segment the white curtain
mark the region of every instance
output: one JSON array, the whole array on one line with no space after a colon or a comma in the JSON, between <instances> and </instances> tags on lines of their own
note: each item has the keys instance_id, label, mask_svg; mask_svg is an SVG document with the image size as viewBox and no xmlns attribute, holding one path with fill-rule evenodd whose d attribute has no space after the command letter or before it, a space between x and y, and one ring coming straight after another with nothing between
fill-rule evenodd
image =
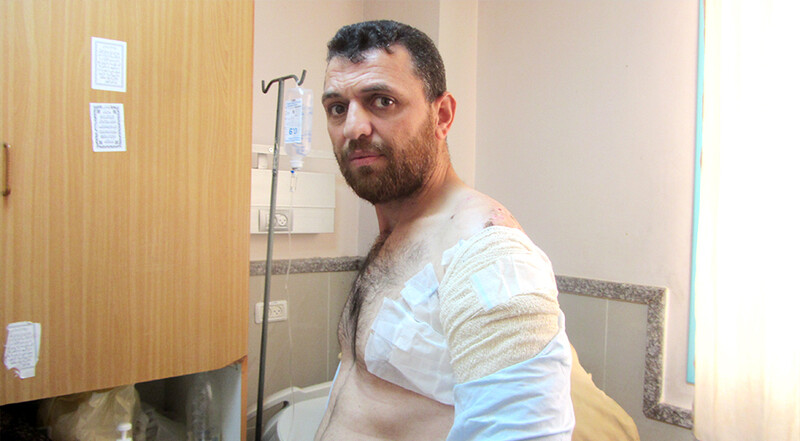
<instances>
[{"instance_id":1,"label":"white curtain","mask_svg":"<svg viewBox=\"0 0 800 441\"><path fill-rule=\"evenodd\" d=\"M706 32L702 162L696 282L696 322L695 435L700 441L743 440L800 440L800 290L800 81L800 3L796 0L708 0L705 4Z\"/></svg>"}]
</instances>

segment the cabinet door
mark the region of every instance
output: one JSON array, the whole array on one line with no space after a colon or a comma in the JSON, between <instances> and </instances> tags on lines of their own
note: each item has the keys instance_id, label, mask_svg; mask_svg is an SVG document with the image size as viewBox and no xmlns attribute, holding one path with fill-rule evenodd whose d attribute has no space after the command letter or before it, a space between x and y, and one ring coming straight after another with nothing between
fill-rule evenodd
<instances>
[{"instance_id":1,"label":"cabinet door","mask_svg":"<svg viewBox=\"0 0 800 441\"><path fill-rule=\"evenodd\" d=\"M0 371L0 404L97 389L219 368L247 356L249 178L252 113L252 3L240 0L163 0L143 1L85 0L3 0L0 4L0 142L8 143L10 195L0 198L0 333L5 344L7 324L28 321L41 324L40 354L34 377L20 379L4 367ZM127 83L125 92L95 90L91 86L91 36L127 42ZM93 152L89 103L122 103L127 149L121 152Z\"/></svg>"}]
</instances>

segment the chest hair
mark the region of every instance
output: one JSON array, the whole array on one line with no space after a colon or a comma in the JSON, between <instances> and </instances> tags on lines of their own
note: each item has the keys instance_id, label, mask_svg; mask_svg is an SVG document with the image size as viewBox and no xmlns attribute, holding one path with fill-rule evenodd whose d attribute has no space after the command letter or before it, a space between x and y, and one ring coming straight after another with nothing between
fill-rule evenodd
<instances>
[{"instance_id":1,"label":"chest hair","mask_svg":"<svg viewBox=\"0 0 800 441\"><path fill-rule=\"evenodd\" d=\"M385 297L396 297L406 281L420 266L426 250L421 244L406 240L394 241L391 236L381 236L377 238L353 283L340 320L339 331L339 340L344 352L349 347L355 360L363 360L361 352L375 312Z\"/></svg>"}]
</instances>

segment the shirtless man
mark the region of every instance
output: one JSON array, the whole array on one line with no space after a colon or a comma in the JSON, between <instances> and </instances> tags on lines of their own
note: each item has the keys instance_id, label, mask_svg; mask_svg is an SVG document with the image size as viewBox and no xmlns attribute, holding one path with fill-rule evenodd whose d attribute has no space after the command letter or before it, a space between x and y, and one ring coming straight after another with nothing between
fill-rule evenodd
<instances>
[{"instance_id":1,"label":"shirtless man","mask_svg":"<svg viewBox=\"0 0 800 441\"><path fill-rule=\"evenodd\" d=\"M571 439L574 421L569 385L571 358L551 266L546 256L522 233L520 225L501 204L462 183L451 166L446 139L454 119L456 102L446 88L443 62L432 41L418 30L395 22L381 21L345 26L331 39L322 102L326 113L328 130L340 169L355 193L375 206L380 232L351 290L338 327L342 358L332 389L326 413L316 435L317 440L364 440Z\"/></svg>"}]
</instances>

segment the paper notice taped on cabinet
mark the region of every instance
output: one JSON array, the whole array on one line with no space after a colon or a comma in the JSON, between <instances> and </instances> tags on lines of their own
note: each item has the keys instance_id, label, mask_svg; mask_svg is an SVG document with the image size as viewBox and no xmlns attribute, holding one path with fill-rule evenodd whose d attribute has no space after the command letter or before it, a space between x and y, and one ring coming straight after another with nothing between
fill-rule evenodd
<instances>
[{"instance_id":1,"label":"paper notice taped on cabinet","mask_svg":"<svg viewBox=\"0 0 800 441\"><path fill-rule=\"evenodd\" d=\"M103 90L121 92L126 92L126 62L127 42L93 37L91 39L91 88L98 90Z\"/></svg>"},{"instance_id":2,"label":"paper notice taped on cabinet","mask_svg":"<svg viewBox=\"0 0 800 441\"><path fill-rule=\"evenodd\" d=\"M115 152L126 151L126 146L123 103L90 103L91 128L93 151L98 152Z\"/></svg>"},{"instance_id":3,"label":"paper notice taped on cabinet","mask_svg":"<svg viewBox=\"0 0 800 441\"><path fill-rule=\"evenodd\" d=\"M40 323L26 322L18 322L7 325L7 336L4 355L4 363L7 369L12 370L20 379L29 378L35 376L35 368L39 358L41 327Z\"/></svg>"}]
</instances>

